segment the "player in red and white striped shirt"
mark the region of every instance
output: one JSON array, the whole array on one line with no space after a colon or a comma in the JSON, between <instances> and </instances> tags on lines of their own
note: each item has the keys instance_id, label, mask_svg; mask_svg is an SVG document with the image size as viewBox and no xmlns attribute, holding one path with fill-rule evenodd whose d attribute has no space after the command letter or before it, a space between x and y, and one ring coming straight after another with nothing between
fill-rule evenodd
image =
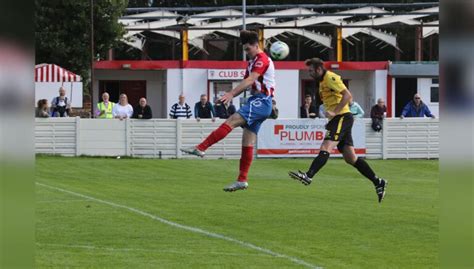
<instances>
[{"instance_id":1,"label":"player in red and white striped shirt","mask_svg":"<svg viewBox=\"0 0 474 269\"><path fill-rule=\"evenodd\" d=\"M247 175L252 162L254 145L256 142L258 132L263 121L267 119L271 113L273 93L275 89L275 69L272 61L258 45L258 36L256 32L248 31L241 31L240 37L243 48L251 60L249 61L245 76L241 83L235 88L223 96L220 100L225 103L229 102L248 88L251 87L252 91L252 95L248 100L247 104L241 107L238 112L234 114L223 123L219 128L214 131L200 144L194 147L181 149L183 152L201 157L205 156L205 150L225 137L236 127L243 127L242 152L240 163L240 172L237 181L225 187L223 191L233 191L247 189L248 185L247 180Z\"/></svg>"}]
</instances>

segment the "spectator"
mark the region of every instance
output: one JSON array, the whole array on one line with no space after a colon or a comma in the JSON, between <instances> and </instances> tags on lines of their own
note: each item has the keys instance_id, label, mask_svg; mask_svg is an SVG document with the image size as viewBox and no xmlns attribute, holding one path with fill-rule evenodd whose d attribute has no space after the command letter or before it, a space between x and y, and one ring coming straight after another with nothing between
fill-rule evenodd
<instances>
[{"instance_id":1,"label":"spectator","mask_svg":"<svg viewBox=\"0 0 474 269\"><path fill-rule=\"evenodd\" d=\"M323 105L322 103L319 107L318 112L318 117L321 118L326 118L325 111L324 103Z\"/></svg>"},{"instance_id":2,"label":"spectator","mask_svg":"<svg viewBox=\"0 0 474 269\"><path fill-rule=\"evenodd\" d=\"M300 108L300 117L303 118L316 118L317 116L317 108L313 103L311 95L306 95L305 98L304 103Z\"/></svg>"},{"instance_id":3,"label":"spectator","mask_svg":"<svg viewBox=\"0 0 474 269\"><path fill-rule=\"evenodd\" d=\"M68 117L68 116L71 112L71 104L70 102L66 96L66 91L64 87L60 87L59 90L59 96L58 96L54 98L53 99L51 103L51 116L54 117Z\"/></svg>"},{"instance_id":4,"label":"spectator","mask_svg":"<svg viewBox=\"0 0 474 269\"><path fill-rule=\"evenodd\" d=\"M226 105L228 105L227 110L228 111L229 117L235 113L236 111L236 109L232 102L231 100L231 102Z\"/></svg>"},{"instance_id":5,"label":"spectator","mask_svg":"<svg viewBox=\"0 0 474 269\"><path fill-rule=\"evenodd\" d=\"M170 118L174 119L183 118L187 118L189 119L192 115L190 106L186 103L185 104L185 99L184 95L180 95L179 98L179 102L174 104L171 108L170 113Z\"/></svg>"},{"instance_id":6,"label":"spectator","mask_svg":"<svg viewBox=\"0 0 474 269\"><path fill-rule=\"evenodd\" d=\"M133 114L133 108L128 102L128 98L126 94L121 94L119 98L119 103L115 104L112 110L112 114L114 118L117 118L121 120L128 118L130 118Z\"/></svg>"},{"instance_id":7,"label":"spectator","mask_svg":"<svg viewBox=\"0 0 474 269\"><path fill-rule=\"evenodd\" d=\"M226 119L236 112L235 106L231 103L227 104L223 104L220 100L216 98L214 106L214 109L216 113L216 116L217 118Z\"/></svg>"},{"instance_id":8,"label":"spectator","mask_svg":"<svg viewBox=\"0 0 474 269\"><path fill-rule=\"evenodd\" d=\"M269 117L271 119L277 119L278 117L279 111L277 107L276 108L276 103L275 99L272 99L272 111Z\"/></svg>"},{"instance_id":9,"label":"spectator","mask_svg":"<svg viewBox=\"0 0 474 269\"><path fill-rule=\"evenodd\" d=\"M49 117L48 108L48 103L47 99L39 99L37 103L37 107L35 110L35 117L42 118L47 118Z\"/></svg>"},{"instance_id":10,"label":"spectator","mask_svg":"<svg viewBox=\"0 0 474 269\"><path fill-rule=\"evenodd\" d=\"M134 112L132 118L141 119L151 119L152 117L152 112L151 107L147 104L147 100L145 98L141 98L139 101L139 105L134 109Z\"/></svg>"},{"instance_id":11,"label":"spectator","mask_svg":"<svg viewBox=\"0 0 474 269\"><path fill-rule=\"evenodd\" d=\"M109 94L106 92L105 91L102 95L102 102L98 103L97 106L96 117L98 118L107 119L111 119L113 118L112 111L115 104L116 103L110 102L109 98L110 98Z\"/></svg>"},{"instance_id":12,"label":"spectator","mask_svg":"<svg viewBox=\"0 0 474 269\"><path fill-rule=\"evenodd\" d=\"M349 108L354 118L363 118L363 117L365 113L364 111L358 103L353 101L352 97L349 103Z\"/></svg>"},{"instance_id":13,"label":"spectator","mask_svg":"<svg viewBox=\"0 0 474 269\"><path fill-rule=\"evenodd\" d=\"M372 125L372 129L377 132L379 132L382 130L382 126L383 120L386 114L386 108L384 100L380 97L377 101L377 104L372 107L371 111Z\"/></svg>"},{"instance_id":14,"label":"spectator","mask_svg":"<svg viewBox=\"0 0 474 269\"><path fill-rule=\"evenodd\" d=\"M425 116L427 117L436 118L435 117L431 112L426 104L422 102L420 95L418 93L414 95L414 99L407 104L404 108L400 117L403 119L405 117L421 117Z\"/></svg>"},{"instance_id":15,"label":"spectator","mask_svg":"<svg viewBox=\"0 0 474 269\"><path fill-rule=\"evenodd\" d=\"M223 105L222 102L217 98L215 98L214 103L214 109L216 113L216 117L219 118L223 119L227 119L229 116L227 112L227 109L224 103Z\"/></svg>"},{"instance_id":16,"label":"spectator","mask_svg":"<svg viewBox=\"0 0 474 269\"><path fill-rule=\"evenodd\" d=\"M215 112L214 108L211 103L212 102L208 102L208 100L207 95L203 94L200 97L200 101L196 103L194 109L195 117L198 122L201 118L205 119L208 118L212 118L212 121L215 121Z\"/></svg>"}]
</instances>

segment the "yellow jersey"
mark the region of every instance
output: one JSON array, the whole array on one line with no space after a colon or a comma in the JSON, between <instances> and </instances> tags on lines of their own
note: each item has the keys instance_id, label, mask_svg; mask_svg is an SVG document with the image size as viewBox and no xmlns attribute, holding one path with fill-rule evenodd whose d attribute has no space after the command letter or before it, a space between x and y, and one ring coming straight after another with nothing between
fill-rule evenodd
<instances>
[{"instance_id":1,"label":"yellow jersey","mask_svg":"<svg viewBox=\"0 0 474 269\"><path fill-rule=\"evenodd\" d=\"M341 92L347 89L342 80L340 76L330 71L326 71L325 75L319 85L319 93L325 109L325 111L334 111L337 106L342 100L342 96ZM348 103L339 111L338 115L346 113L350 111Z\"/></svg>"}]
</instances>

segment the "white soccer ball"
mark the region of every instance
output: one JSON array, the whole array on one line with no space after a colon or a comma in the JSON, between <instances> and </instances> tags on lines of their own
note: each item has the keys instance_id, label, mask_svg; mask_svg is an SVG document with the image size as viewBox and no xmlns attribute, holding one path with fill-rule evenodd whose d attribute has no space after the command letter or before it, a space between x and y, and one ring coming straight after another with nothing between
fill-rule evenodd
<instances>
[{"instance_id":1,"label":"white soccer ball","mask_svg":"<svg viewBox=\"0 0 474 269\"><path fill-rule=\"evenodd\" d=\"M271 57L277 60L281 60L287 57L289 53L289 48L287 44L283 42L279 41L277 41L271 45L270 50Z\"/></svg>"}]
</instances>

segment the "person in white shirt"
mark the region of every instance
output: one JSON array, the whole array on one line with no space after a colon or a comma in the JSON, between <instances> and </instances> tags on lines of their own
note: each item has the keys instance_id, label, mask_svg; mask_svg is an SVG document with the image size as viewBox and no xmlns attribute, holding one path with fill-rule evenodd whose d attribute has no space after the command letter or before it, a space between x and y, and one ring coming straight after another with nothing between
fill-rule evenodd
<instances>
[{"instance_id":1,"label":"person in white shirt","mask_svg":"<svg viewBox=\"0 0 474 269\"><path fill-rule=\"evenodd\" d=\"M114 118L117 118L121 120L128 118L130 118L133 114L133 108L128 102L128 98L126 94L121 94L119 98L119 103L115 104L112 110L112 114Z\"/></svg>"}]
</instances>

